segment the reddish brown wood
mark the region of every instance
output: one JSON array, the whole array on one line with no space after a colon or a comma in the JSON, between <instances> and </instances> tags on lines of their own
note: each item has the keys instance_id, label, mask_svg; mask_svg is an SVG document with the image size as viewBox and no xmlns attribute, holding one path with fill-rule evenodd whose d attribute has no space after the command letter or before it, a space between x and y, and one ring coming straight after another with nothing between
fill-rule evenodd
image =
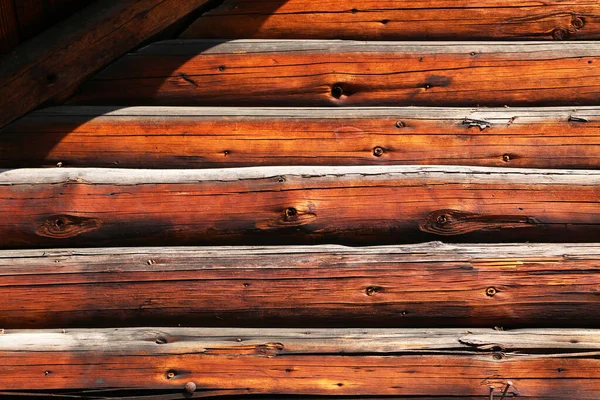
<instances>
[{"instance_id":1,"label":"reddish brown wood","mask_svg":"<svg viewBox=\"0 0 600 400\"><path fill-rule=\"evenodd\" d=\"M4 210L0 224L0 247L70 246L124 244L167 244L342 243L360 244L413 242L438 238L472 241L596 241L600 232L600 173L590 171L546 170L542 171L440 167L281 167L245 169L193 170L158 170L56 169L10 170L0 173L0 209Z\"/></svg>"},{"instance_id":2,"label":"reddish brown wood","mask_svg":"<svg viewBox=\"0 0 600 400\"><path fill-rule=\"evenodd\" d=\"M428 330L374 330L366 329L329 331L305 329L300 331L220 329L210 330L146 328L135 330L6 331L0 338L0 372L5 379L0 381L0 390L42 390L47 393L53 390L118 389L159 389L183 392L186 385L195 385L197 390L194 396L260 394L329 395L451 396L478 396L482 399L493 393L498 400L504 391L512 397L528 399L532 397L579 399L597 399L600 388L600 362L598 358L597 331L535 331L495 332L491 330Z\"/></svg>"},{"instance_id":3,"label":"reddish brown wood","mask_svg":"<svg viewBox=\"0 0 600 400\"><path fill-rule=\"evenodd\" d=\"M35 112L6 127L0 135L0 168L51 166L165 168L203 168L278 165L448 164L508 167L568 168L600 168L600 108L580 108L476 109L415 108L304 109L143 107L119 109L104 107L60 107Z\"/></svg>"},{"instance_id":4,"label":"reddish brown wood","mask_svg":"<svg viewBox=\"0 0 600 400\"><path fill-rule=\"evenodd\" d=\"M19 35L19 29L15 5L15 0L0 0L0 53L7 52L19 43L20 38Z\"/></svg>"},{"instance_id":5,"label":"reddish brown wood","mask_svg":"<svg viewBox=\"0 0 600 400\"><path fill-rule=\"evenodd\" d=\"M158 42L120 60L86 83L74 102L82 104L137 105L346 106L422 105L439 106L596 105L600 92L600 48L595 42L557 43L434 43L311 41L241 41L222 42L214 41L174 41Z\"/></svg>"},{"instance_id":6,"label":"reddish brown wood","mask_svg":"<svg viewBox=\"0 0 600 400\"><path fill-rule=\"evenodd\" d=\"M563 39L600 39L600 6L597 1L583 0L557 1L503 0L329 0L225 0L221 6L201 16L181 37L188 39L192 38L239 39L245 38L290 39L348 39L371 40L451 40L520 39L552 40Z\"/></svg>"},{"instance_id":7,"label":"reddish brown wood","mask_svg":"<svg viewBox=\"0 0 600 400\"><path fill-rule=\"evenodd\" d=\"M436 327L543 326L600 327L600 311L596 294L600 283L600 246L577 244L446 245L433 243L418 245L365 248L347 248L335 246L242 248L140 248L0 251L0 326L7 328L48 328L126 326L259 326L329 327L336 326L407 327L421 326Z\"/></svg>"},{"instance_id":8,"label":"reddish brown wood","mask_svg":"<svg viewBox=\"0 0 600 400\"><path fill-rule=\"evenodd\" d=\"M106 1L98 2L47 31L44 35L40 35L24 44L3 59L0 65L0 128L49 100L57 96L62 98L92 74L134 47L164 30L204 4L208 0L124 0L116 2Z\"/></svg>"}]
</instances>

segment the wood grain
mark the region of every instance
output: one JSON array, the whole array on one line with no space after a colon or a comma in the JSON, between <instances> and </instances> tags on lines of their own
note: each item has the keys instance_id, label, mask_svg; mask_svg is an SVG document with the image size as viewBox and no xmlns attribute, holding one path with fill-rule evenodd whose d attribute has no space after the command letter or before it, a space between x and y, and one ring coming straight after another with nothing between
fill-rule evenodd
<instances>
[{"instance_id":1,"label":"wood grain","mask_svg":"<svg viewBox=\"0 0 600 400\"><path fill-rule=\"evenodd\" d=\"M346 326L384 327L494 327L600 327L600 313L597 296L600 283L600 244L561 244L449 245L436 242L426 244L383 247L351 248L336 246L268 247L247 248L215 247L130 248L0 251L0 326L7 328L44 328L142 326L157 324L168 326L252 326L323 327Z\"/></svg>"},{"instance_id":2,"label":"wood grain","mask_svg":"<svg viewBox=\"0 0 600 400\"><path fill-rule=\"evenodd\" d=\"M593 330L523 330L504 332L489 330L381 330L369 329L313 330L183 329L146 328L142 329L14 331L7 330L0 337L0 372L4 378L0 383L0 390L40 389L44 390L120 388L169 389L183 391L188 381L195 384L199 397L215 394L375 395L410 396L486 396L493 392L498 398L506 388L507 394L521 398L555 396L572 399L596 399L600 390L599 333Z\"/></svg>"},{"instance_id":3,"label":"wood grain","mask_svg":"<svg viewBox=\"0 0 600 400\"><path fill-rule=\"evenodd\" d=\"M44 34L29 41L5 57L0 65L0 128L55 96L75 88L90 75L141 43L155 35L206 3L207 0L125 0L120 2L108 1L100 1L52 28Z\"/></svg>"},{"instance_id":4,"label":"wood grain","mask_svg":"<svg viewBox=\"0 0 600 400\"><path fill-rule=\"evenodd\" d=\"M570 168L600 169L600 109L596 107L568 108L457 109L449 108L356 108L322 109L157 107L137 107L125 108L80 106L51 108L35 112L6 127L0 134L0 168L13 168L46 166L164 168L205 168L282 165L340 165L391 164L470 165L505 167Z\"/></svg>"},{"instance_id":5,"label":"wood grain","mask_svg":"<svg viewBox=\"0 0 600 400\"><path fill-rule=\"evenodd\" d=\"M392 106L407 105L440 106L596 105L600 92L600 49L596 42L556 43L524 42L518 44L477 42L465 43L314 41L239 40L227 42L186 40L158 42L125 57L101 72L85 85L73 101L80 104L133 105L302 106Z\"/></svg>"},{"instance_id":6,"label":"wood grain","mask_svg":"<svg viewBox=\"0 0 600 400\"><path fill-rule=\"evenodd\" d=\"M366 1L348 0L327 0L315 2L311 0L226 0L220 6L201 16L181 37L188 39L192 38L239 39L250 38L265 39L347 39L370 40L457 40L534 39L539 40L600 39L600 5L594 0L551 1L453 0L370 0Z\"/></svg>"},{"instance_id":7,"label":"wood grain","mask_svg":"<svg viewBox=\"0 0 600 400\"><path fill-rule=\"evenodd\" d=\"M443 238L455 241L596 241L600 232L600 171L506 169L457 167L375 166L349 167L309 167L297 166L202 170L144 170L63 168L8 170L0 173L0 247L23 247L90 246L132 244L162 245L209 244L298 244L321 243L370 244L403 243Z\"/></svg>"},{"instance_id":8,"label":"wood grain","mask_svg":"<svg viewBox=\"0 0 600 400\"><path fill-rule=\"evenodd\" d=\"M0 0L0 54L8 51L19 43L20 38L19 33L19 28L15 6L15 0Z\"/></svg>"}]
</instances>

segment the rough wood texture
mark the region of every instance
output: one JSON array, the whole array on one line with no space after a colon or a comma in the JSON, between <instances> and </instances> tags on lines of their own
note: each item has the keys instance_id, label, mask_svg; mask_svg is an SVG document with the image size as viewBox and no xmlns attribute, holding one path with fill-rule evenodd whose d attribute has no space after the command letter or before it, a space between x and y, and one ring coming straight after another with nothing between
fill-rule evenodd
<instances>
[{"instance_id":1,"label":"rough wood texture","mask_svg":"<svg viewBox=\"0 0 600 400\"><path fill-rule=\"evenodd\" d=\"M503 169L455 167L366 166L360 167L304 167L300 166L202 170L51 169L10 170L0 173L0 208L3 212L0 228L0 247L68 246L138 244L173 244L340 243L359 244L415 242L434 239L477 241L597 241L600 234L600 171Z\"/></svg>"},{"instance_id":2,"label":"rough wood texture","mask_svg":"<svg viewBox=\"0 0 600 400\"><path fill-rule=\"evenodd\" d=\"M158 42L123 58L100 73L83 86L82 92L74 98L75 103L118 105L181 105L298 106L358 106L411 105L440 106L595 105L600 95L600 47L594 42L560 43L418 43L389 42L240 40L228 42L188 40Z\"/></svg>"},{"instance_id":3,"label":"rough wood texture","mask_svg":"<svg viewBox=\"0 0 600 400\"><path fill-rule=\"evenodd\" d=\"M5 52L17 45L20 39L19 36L19 29L14 0L0 0L0 53Z\"/></svg>"},{"instance_id":4,"label":"rough wood texture","mask_svg":"<svg viewBox=\"0 0 600 400\"><path fill-rule=\"evenodd\" d=\"M505 332L489 330L382 330L368 329L320 330L182 329L146 328L115 330L6 331L0 337L1 377L0 390L117 389L167 389L183 391L193 383L199 397L215 394L380 395L413 396L489 396L491 391L499 398L505 390L510 397L555 397L573 399L597 399L600 392L599 332L592 330L522 330Z\"/></svg>"},{"instance_id":5,"label":"rough wood texture","mask_svg":"<svg viewBox=\"0 0 600 400\"><path fill-rule=\"evenodd\" d=\"M348 39L371 40L422 40L426 39L443 40L529 39L545 40L600 39L600 6L597 1L584 0L556 1L456 0L370 0L366 1L348 0L225 0L221 6L201 16L181 37L186 39L195 38L235 39L252 38L283 39Z\"/></svg>"},{"instance_id":6,"label":"rough wood texture","mask_svg":"<svg viewBox=\"0 0 600 400\"><path fill-rule=\"evenodd\" d=\"M90 75L123 54L164 29L204 4L208 0L125 0L123 1L101 1L28 42L3 58L0 67L0 127L28 112L56 95L61 94L79 84Z\"/></svg>"},{"instance_id":7,"label":"rough wood texture","mask_svg":"<svg viewBox=\"0 0 600 400\"><path fill-rule=\"evenodd\" d=\"M255 326L322 327L341 326L398 327L432 326L436 327L547 326L600 327L597 293L600 282L600 244L445 245L438 243L404 246L360 248L331 246L240 248L131 248L1 251L0 259L0 326L7 328L47 328L162 325L167 326Z\"/></svg>"},{"instance_id":8,"label":"rough wood texture","mask_svg":"<svg viewBox=\"0 0 600 400\"><path fill-rule=\"evenodd\" d=\"M12 168L49 166L163 168L201 168L282 165L440 164L510 167L564 168L600 168L600 108L455 109L439 108L372 108L306 109L139 107L120 109L105 107L61 107L37 111L6 127L0 134L0 168Z\"/></svg>"}]
</instances>

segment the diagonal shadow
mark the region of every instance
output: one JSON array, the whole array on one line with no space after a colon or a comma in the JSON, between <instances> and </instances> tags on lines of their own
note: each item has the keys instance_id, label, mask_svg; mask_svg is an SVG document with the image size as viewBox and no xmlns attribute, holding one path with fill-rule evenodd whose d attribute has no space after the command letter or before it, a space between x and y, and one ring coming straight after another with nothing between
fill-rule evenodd
<instances>
[{"instance_id":1,"label":"diagonal shadow","mask_svg":"<svg viewBox=\"0 0 600 400\"><path fill-rule=\"evenodd\" d=\"M38 110L34 111L15 121L0 130L0 169L7 169L29 167L49 167L56 166L59 160L54 160L48 157L55 146L68 137L71 132L95 118L110 112L131 106L119 105L104 107L104 113L96 115L90 112L75 116L59 116L58 114L50 115L51 110L43 110L47 107L61 105L78 92L76 91L51 102L46 103ZM177 38L188 26L196 21L199 17L216 9L227 6L227 0L215 0L209 2L198 10L182 20L168 28L160 34L144 43L132 52L144 46L160 40ZM268 0L260 5L261 12L253 20L252 29L258 31L271 13L280 8L288 0ZM181 61L173 66L173 72L196 55L189 55L177 59ZM157 92L163 82L158 79L150 89L151 93ZM40 119L47 119L47 124L42 131L38 128ZM223 42L218 40L213 42L207 42L205 50ZM104 68L109 67L121 59L118 59ZM70 88L63 88L68 92ZM93 74L90 79L97 75Z\"/></svg>"}]
</instances>

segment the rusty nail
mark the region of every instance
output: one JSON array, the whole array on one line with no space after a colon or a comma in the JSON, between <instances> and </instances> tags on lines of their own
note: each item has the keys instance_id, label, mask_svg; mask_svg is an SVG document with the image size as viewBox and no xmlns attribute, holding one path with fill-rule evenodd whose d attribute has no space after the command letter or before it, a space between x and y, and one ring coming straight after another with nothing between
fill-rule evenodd
<instances>
[{"instance_id":1,"label":"rusty nail","mask_svg":"<svg viewBox=\"0 0 600 400\"><path fill-rule=\"evenodd\" d=\"M398 128L402 128L406 127L406 124L402 121L397 121L395 125L397 129Z\"/></svg>"},{"instance_id":2,"label":"rusty nail","mask_svg":"<svg viewBox=\"0 0 600 400\"><path fill-rule=\"evenodd\" d=\"M512 159L511 158L509 154L504 154L502 157L502 158L504 162L508 162Z\"/></svg>"},{"instance_id":3,"label":"rusty nail","mask_svg":"<svg viewBox=\"0 0 600 400\"><path fill-rule=\"evenodd\" d=\"M197 388L197 385L193 382L187 382L185 385L185 389L187 393L191 393L190 394L195 392Z\"/></svg>"},{"instance_id":4,"label":"rusty nail","mask_svg":"<svg viewBox=\"0 0 600 400\"><path fill-rule=\"evenodd\" d=\"M491 400L495 399L494 398L494 391L495 387L493 386L489 386L490 391L489 398Z\"/></svg>"},{"instance_id":5,"label":"rusty nail","mask_svg":"<svg viewBox=\"0 0 600 400\"><path fill-rule=\"evenodd\" d=\"M507 394L509 389L512 385L512 382L508 380L505 388L501 396L500 400L503 400Z\"/></svg>"},{"instance_id":6,"label":"rusty nail","mask_svg":"<svg viewBox=\"0 0 600 400\"><path fill-rule=\"evenodd\" d=\"M44 371L44 375L46 376L50 375L51 372L49 370L45 370L47 371Z\"/></svg>"},{"instance_id":7,"label":"rusty nail","mask_svg":"<svg viewBox=\"0 0 600 400\"><path fill-rule=\"evenodd\" d=\"M63 165L63 163L61 162L57 162L56 166L59 168L61 168Z\"/></svg>"},{"instance_id":8,"label":"rusty nail","mask_svg":"<svg viewBox=\"0 0 600 400\"><path fill-rule=\"evenodd\" d=\"M384 150L383 148L378 146L373 149L373 155L376 157L380 157L384 154Z\"/></svg>"}]
</instances>

